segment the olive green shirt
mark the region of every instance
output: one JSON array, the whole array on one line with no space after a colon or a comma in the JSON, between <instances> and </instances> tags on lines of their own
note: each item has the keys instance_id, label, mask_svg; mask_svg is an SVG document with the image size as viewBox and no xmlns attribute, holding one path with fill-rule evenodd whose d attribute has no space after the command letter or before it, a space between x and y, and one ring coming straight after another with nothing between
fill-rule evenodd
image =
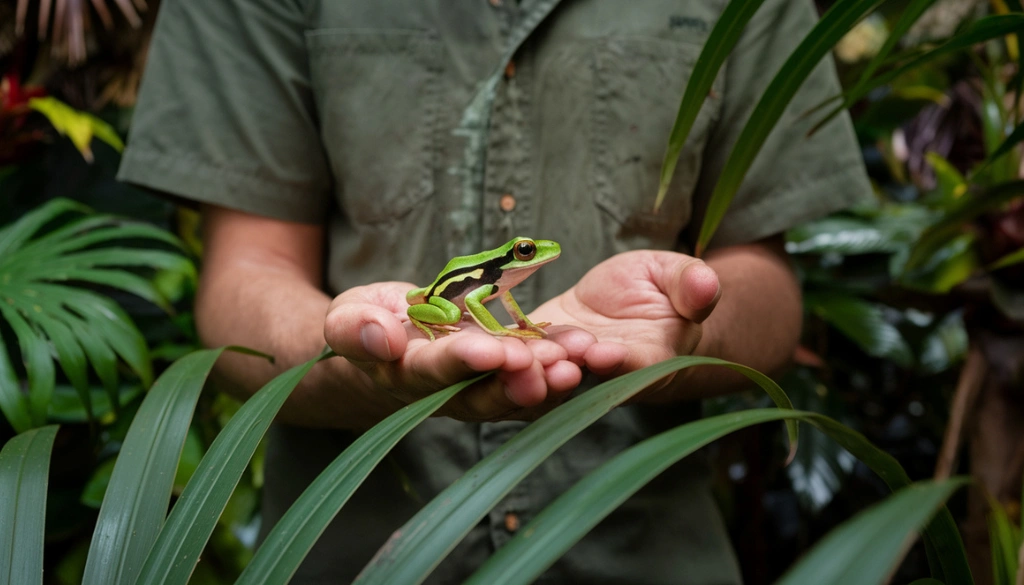
<instances>
[{"instance_id":1,"label":"olive green shirt","mask_svg":"<svg viewBox=\"0 0 1024 585\"><path fill-rule=\"evenodd\" d=\"M240 0L166 0L162 5L120 178L173 195L291 221L327 223L329 235L326 275L330 294L385 279L429 283L450 257L495 247L518 235L558 240L563 257L516 288L516 296L526 311L572 286L588 269L614 254L636 248L690 250L703 208L742 125L773 74L815 20L810 1L770 0L761 8L715 82L684 148L665 204L657 215L652 210L665 145L690 71L725 1L721 0ZM553 566L541 582L726 585L740 582L736 561L710 493L705 463L696 455L671 468L629 500ZM848 119L842 117L808 140L802 112L839 90L830 63L826 63L808 80L749 172L713 243L718 246L754 241L845 206L870 193ZM294 579L295 584L349 582L385 540L422 505L402 484L424 500L431 498L522 428L517 422L469 424L436 417L414 431L343 509ZM458 583L545 505L595 467L632 444L699 415L699 403L682 403L670 408L636 405L617 409L574 439L512 491L434 573L432 583ZM351 433L276 426L270 435L263 514L265 533L311 480L354 438Z\"/></svg>"}]
</instances>

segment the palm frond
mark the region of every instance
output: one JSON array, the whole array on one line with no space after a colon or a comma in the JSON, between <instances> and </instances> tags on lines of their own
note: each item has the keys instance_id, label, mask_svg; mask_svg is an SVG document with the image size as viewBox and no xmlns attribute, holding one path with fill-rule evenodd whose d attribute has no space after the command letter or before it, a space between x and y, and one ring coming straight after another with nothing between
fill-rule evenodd
<instances>
[{"instance_id":1,"label":"palm frond","mask_svg":"<svg viewBox=\"0 0 1024 585\"><path fill-rule=\"evenodd\" d=\"M109 395L113 406L118 407L119 363L123 363L147 386L153 381L146 342L127 314L113 300L89 288L100 286L131 293L170 311L170 304L148 278L124 269L129 267L178 271L194 278L194 266L178 252L150 247L136 247L138 242L180 245L175 237L158 228L112 216L95 214L84 205L58 198L47 203L0 230L0 319L7 323L17 340L28 381L28 397L7 393L0 402L4 414L17 429L44 424L55 381L54 359L80 396L87 412L91 412L89 377L92 370ZM5 348L8 359L12 348Z\"/></svg>"}]
</instances>

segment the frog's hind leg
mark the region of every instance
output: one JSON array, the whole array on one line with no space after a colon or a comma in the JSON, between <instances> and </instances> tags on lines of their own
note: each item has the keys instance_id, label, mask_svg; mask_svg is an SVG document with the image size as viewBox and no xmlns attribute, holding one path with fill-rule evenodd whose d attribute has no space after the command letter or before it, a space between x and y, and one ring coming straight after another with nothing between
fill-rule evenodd
<instances>
[{"instance_id":1,"label":"frog's hind leg","mask_svg":"<svg viewBox=\"0 0 1024 585\"><path fill-rule=\"evenodd\" d=\"M531 322L511 295L511 291L506 291L499 297L507 312L516 320L518 327L522 330L535 332L540 334L545 337L547 333L543 328L549 326L550 322L535 323Z\"/></svg>"}]
</instances>

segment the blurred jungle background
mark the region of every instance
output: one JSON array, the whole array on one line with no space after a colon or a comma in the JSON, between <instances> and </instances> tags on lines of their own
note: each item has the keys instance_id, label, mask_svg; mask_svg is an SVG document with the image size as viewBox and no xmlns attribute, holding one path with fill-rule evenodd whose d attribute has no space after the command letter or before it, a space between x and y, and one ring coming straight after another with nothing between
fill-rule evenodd
<instances>
[{"instance_id":1,"label":"blurred jungle background","mask_svg":"<svg viewBox=\"0 0 1024 585\"><path fill-rule=\"evenodd\" d=\"M850 108L876 195L874 203L791 230L787 239L805 288L805 341L795 357L796 367L780 382L798 408L824 413L856 429L900 461L914 480L960 473L973 475L976 483L951 501L979 583L1013 583L1020 543L1021 478L1024 473L1024 334L1024 196L1020 140L997 152L1022 127L1020 38L1010 34L928 62L867 93ZM195 213L114 180L146 56L147 43L160 5L154 0L0 0L0 226L11 226L58 197L87 205L68 210L77 215L108 214L156 224L179 237L192 263L135 261L131 283L78 278L115 301L137 327L144 351L114 372L81 381L61 374L47 404L37 405L35 422L61 422L52 460L46 531L46 582L76 584L81 578L97 511L127 427L148 383L172 361L198 346L191 315L196 265L202 258ZM797 460L783 468L784 446L777 427L762 425L731 436L710 448L717 466L717 488L749 584L770 583L828 530L889 492L879 478L821 433L803 432ZM256 533L262 457L258 454L227 508L193 579L195 583L231 583L250 557ZM986 15L1020 11L1020 3L1001 0L944 0L935 3L899 41L905 49L948 39ZM908 2L888 2L846 36L836 48L835 57L844 85L853 87ZM237 403L210 392L202 397L174 483L179 491ZM16 322L0 318L0 334L16 379L31 383L21 362ZM754 393L707 403L708 414L769 404ZM918 575L926 560L918 546L902 565L901 574ZM120 245L159 250L165 245L142 234ZM0 417L0 444L15 434L16 424ZM968 206L966 196L977 191L989 195Z\"/></svg>"}]
</instances>

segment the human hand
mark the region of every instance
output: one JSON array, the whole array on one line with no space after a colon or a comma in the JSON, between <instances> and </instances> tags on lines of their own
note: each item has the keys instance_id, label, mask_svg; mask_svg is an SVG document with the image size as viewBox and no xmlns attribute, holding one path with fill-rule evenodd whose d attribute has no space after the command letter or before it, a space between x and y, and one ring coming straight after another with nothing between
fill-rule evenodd
<instances>
[{"instance_id":1,"label":"human hand","mask_svg":"<svg viewBox=\"0 0 1024 585\"><path fill-rule=\"evenodd\" d=\"M608 371L593 366L585 359L585 365L598 373L617 375L637 370L675 356L692 354L701 339L703 322L715 308L721 293L717 274L701 260L684 254L664 251L633 251L616 255L593 268L571 289L541 306L531 314L531 318L581 328L593 334L603 343L614 343L626 348L626 354L614 370Z\"/></svg>"},{"instance_id":2,"label":"human hand","mask_svg":"<svg viewBox=\"0 0 1024 585\"><path fill-rule=\"evenodd\" d=\"M324 332L328 345L369 377L373 387L382 390L406 404L482 372L496 370L497 374L463 391L438 412L462 420L495 420L505 418L534 418L562 400L582 379L581 365L586 361L600 368L613 369L619 366L626 352L612 344L599 344L591 333L563 326L544 339L525 340L509 337L496 338L468 322L462 322L463 331L428 341L408 320L406 294L415 285L401 282L386 282L350 289L333 300L327 314Z\"/></svg>"}]
</instances>

